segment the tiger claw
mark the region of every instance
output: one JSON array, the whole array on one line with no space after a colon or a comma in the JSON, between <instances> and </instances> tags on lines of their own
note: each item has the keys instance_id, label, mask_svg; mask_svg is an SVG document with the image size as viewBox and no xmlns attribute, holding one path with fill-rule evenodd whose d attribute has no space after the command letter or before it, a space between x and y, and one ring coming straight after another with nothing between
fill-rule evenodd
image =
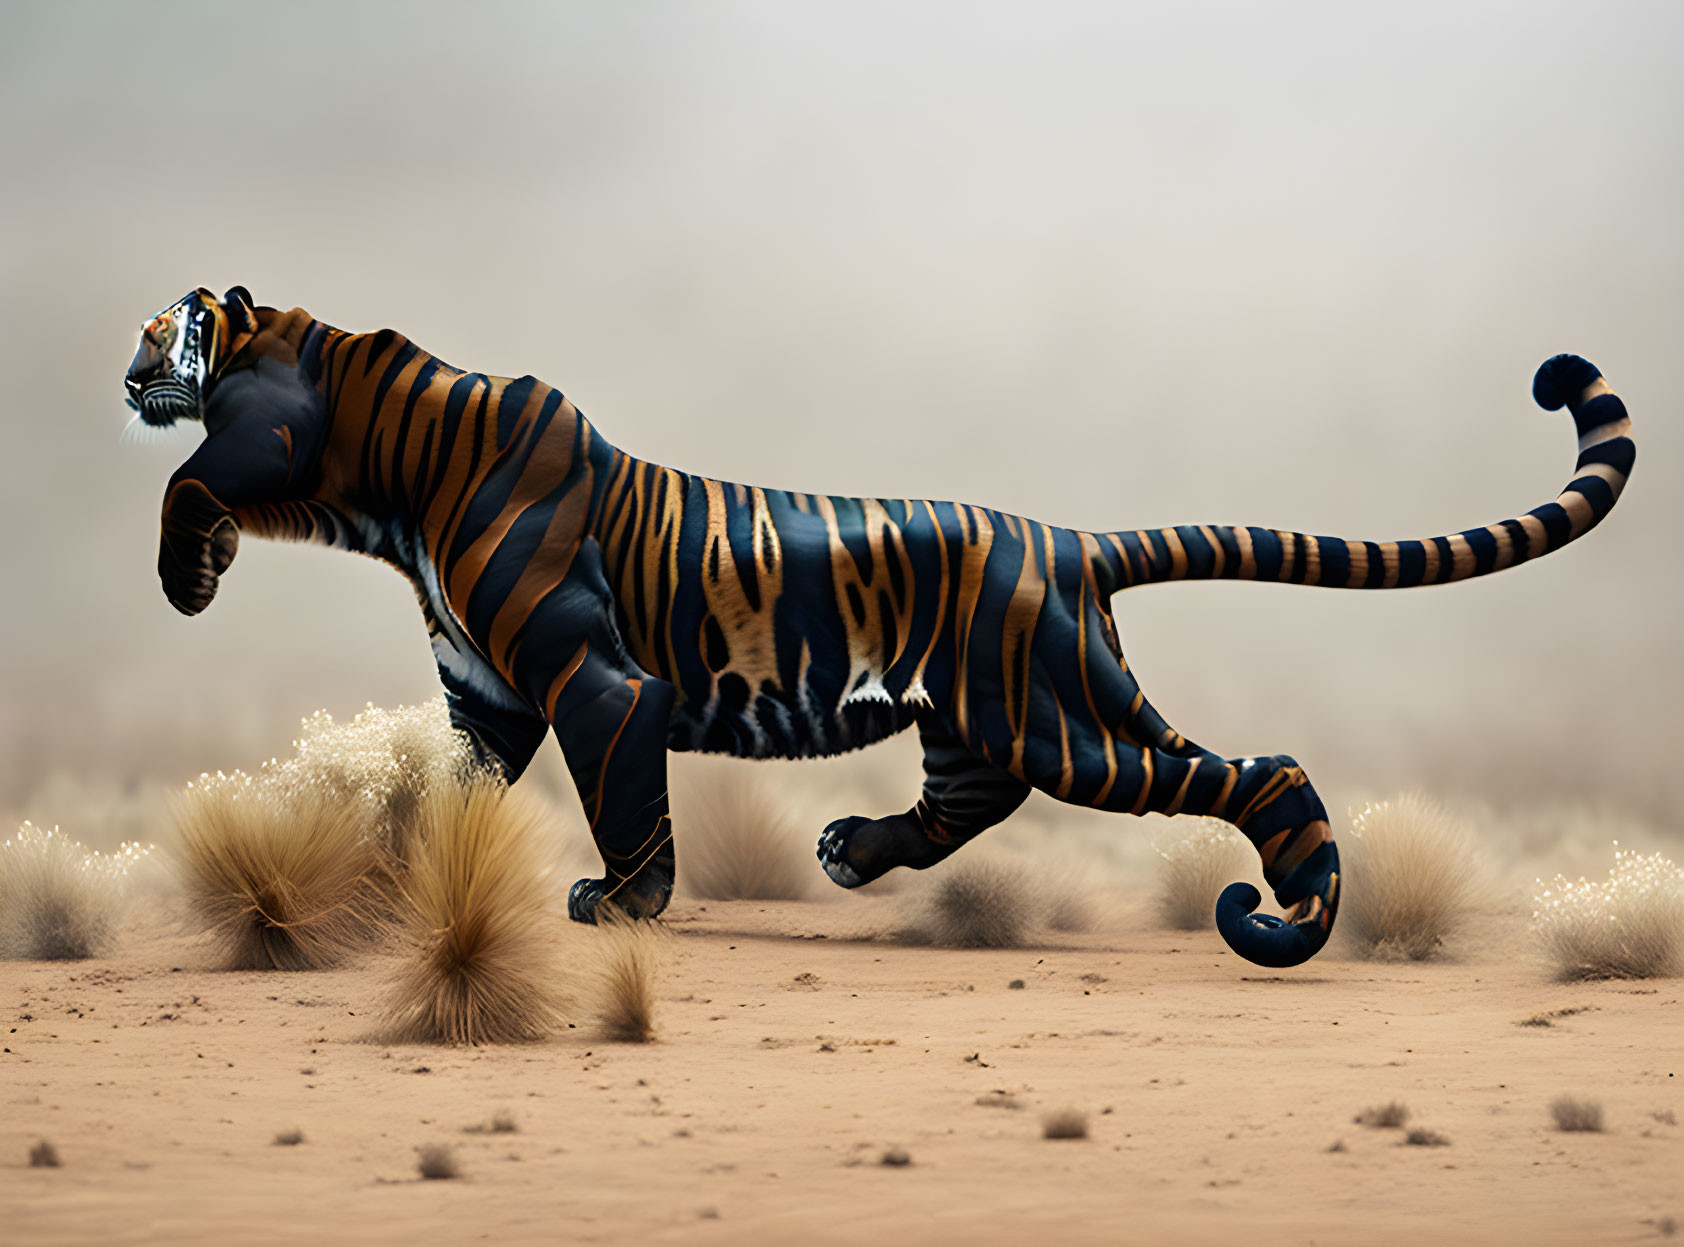
<instances>
[{"instance_id":1,"label":"tiger claw","mask_svg":"<svg viewBox=\"0 0 1684 1247\"><path fill-rule=\"evenodd\" d=\"M597 908L605 895L605 880L583 878L575 882L569 892L567 902L568 917L573 921L589 925L595 925Z\"/></svg>"},{"instance_id":2,"label":"tiger claw","mask_svg":"<svg viewBox=\"0 0 1684 1247\"><path fill-rule=\"evenodd\" d=\"M607 879L580 879L570 888L567 905L569 919L588 925L597 925L600 907L605 903L632 919L653 919L663 912L672 897L671 872L651 871L620 885L609 902Z\"/></svg>"}]
</instances>

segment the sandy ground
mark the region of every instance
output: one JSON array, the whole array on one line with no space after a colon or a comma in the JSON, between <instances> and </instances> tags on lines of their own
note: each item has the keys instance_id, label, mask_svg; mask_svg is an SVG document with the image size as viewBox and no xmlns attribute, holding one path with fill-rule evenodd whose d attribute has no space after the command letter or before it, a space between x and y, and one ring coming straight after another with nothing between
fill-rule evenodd
<instances>
[{"instance_id":1,"label":"sandy ground","mask_svg":"<svg viewBox=\"0 0 1684 1247\"><path fill-rule=\"evenodd\" d=\"M585 1024L546 1044L476 1049L393 1047L370 1041L381 965L314 974L214 972L195 939L176 933L135 937L109 962L0 965L5 1037L0 1107L0 1238L11 1243L554 1242L817 1243L1420 1243L1665 1241L1663 1217L1684 1218L1684 1128L1661 1119L1684 1117L1684 982L1553 984L1527 959L1503 955L1455 964L1379 965L1324 956L1302 970L1274 976L1228 955L1213 933L1074 934L1033 950L957 951L851 938L889 899L853 898L830 904L676 903L660 993L658 1042L640 1047L605 1043ZM1449 1146L1405 1146L1401 1132L1354 1125L1358 1111L1396 1098ZM1598 1098L1608 1114L1605 1134L1560 1134L1546 1109L1564 1091ZM419 1181L415 1148L440 1141L456 1148L461 1180ZM1068 1106L1088 1113L1087 1139L1044 1141L1041 1114ZM24 1158L38 1137L58 1147L62 1168L28 1168ZM474 1132L502 1109L514 1117L515 1133ZM1579 1008L1546 1027L1520 1027L1522 1017ZM904 1168L880 1163L890 1147L910 1154ZM271 1140L296 1127L306 1140L288 1148Z\"/></svg>"}]
</instances>

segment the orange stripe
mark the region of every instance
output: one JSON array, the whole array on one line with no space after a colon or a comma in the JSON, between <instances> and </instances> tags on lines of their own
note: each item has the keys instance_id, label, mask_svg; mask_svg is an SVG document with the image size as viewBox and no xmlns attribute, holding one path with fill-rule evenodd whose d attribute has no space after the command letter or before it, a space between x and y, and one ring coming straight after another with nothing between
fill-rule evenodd
<instances>
[{"instance_id":1,"label":"orange stripe","mask_svg":"<svg viewBox=\"0 0 1684 1247\"><path fill-rule=\"evenodd\" d=\"M607 781L607 772L613 752L625 728L635 710L641 695L641 679L632 679L625 682L634 692L633 701L604 754L598 769L597 784L597 807L589 823L590 830L594 833L597 822L600 818L606 793Z\"/></svg>"}]
</instances>

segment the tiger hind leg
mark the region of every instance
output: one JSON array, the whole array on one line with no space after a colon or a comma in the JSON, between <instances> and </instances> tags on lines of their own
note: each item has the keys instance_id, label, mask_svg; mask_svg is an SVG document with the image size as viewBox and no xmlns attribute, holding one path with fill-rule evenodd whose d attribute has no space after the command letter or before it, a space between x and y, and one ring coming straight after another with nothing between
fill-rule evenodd
<instances>
[{"instance_id":1,"label":"tiger hind leg","mask_svg":"<svg viewBox=\"0 0 1684 1247\"><path fill-rule=\"evenodd\" d=\"M882 818L851 816L831 823L820 836L817 855L828 876L841 887L854 888L876 880L895 867L926 868L940 862L983 831L1007 818L1028 796L1031 786L975 756L939 715L923 713L918 720L926 774L920 801L907 812Z\"/></svg>"},{"instance_id":2,"label":"tiger hind leg","mask_svg":"<svg viewBox=\"0 0 1684 1247\"><path fill-rule=\"evenodd\" d=\"M1087 669L1083 697L1048 698L1033 706L1027 720L1034 725L1022 748L1026 777L1036 787L1066 802L1121 812L1208 815L1236 826L1256 848L1276 902L1289 912L1285 920L1252 913L1262 899L1250 884L1231 884L1219 898L1216 916L1219 932L1234 951L1257 964L1282 967L1300 964L1325 945L1336 913L1340 888L1339 861L1324 806L1300 764L1288 755L1228 759L1202 748L1173 730L1144 697L1122 657L1090 647L1082 657Z\"/></svg>"}]
</instances>

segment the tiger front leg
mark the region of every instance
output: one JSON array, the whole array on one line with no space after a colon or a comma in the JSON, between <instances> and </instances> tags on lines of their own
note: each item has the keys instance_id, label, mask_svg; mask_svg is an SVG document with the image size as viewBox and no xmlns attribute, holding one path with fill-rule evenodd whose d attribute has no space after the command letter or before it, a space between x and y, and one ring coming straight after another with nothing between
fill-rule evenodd
<instances>
[{"instance_id":1,"label":"tiger front leg","mask_svg":"<svg viewBox=\"0 0 1684 1247\"><path fill-rule=\"evenodd\" d=\"M640 674L628 678L602 655L585 645L553 714L554 725L606 872L602 878L578 880L568 895L568 915L577 922L595 923L600 906L606 901L634 918L653 918L668 905L674 884L675 863L667 784L667 733L675 689L666 681Z\"/></svg>"},{"instance_id":2,"label":"tiger front leg","mask_svg":"<svg viewBox=\"0 0 1684 1247\"><path fill-rule=\"evenodd\" d=\"M171 478L162 509L158 572L167 600L186 615L197 615L214 600L220 577L235 559L240 527L235 513L239 508L286 499L295 492L295 440L292 429L251 418L234 420L207 438Z\"/></svg>"}]
</instances>

